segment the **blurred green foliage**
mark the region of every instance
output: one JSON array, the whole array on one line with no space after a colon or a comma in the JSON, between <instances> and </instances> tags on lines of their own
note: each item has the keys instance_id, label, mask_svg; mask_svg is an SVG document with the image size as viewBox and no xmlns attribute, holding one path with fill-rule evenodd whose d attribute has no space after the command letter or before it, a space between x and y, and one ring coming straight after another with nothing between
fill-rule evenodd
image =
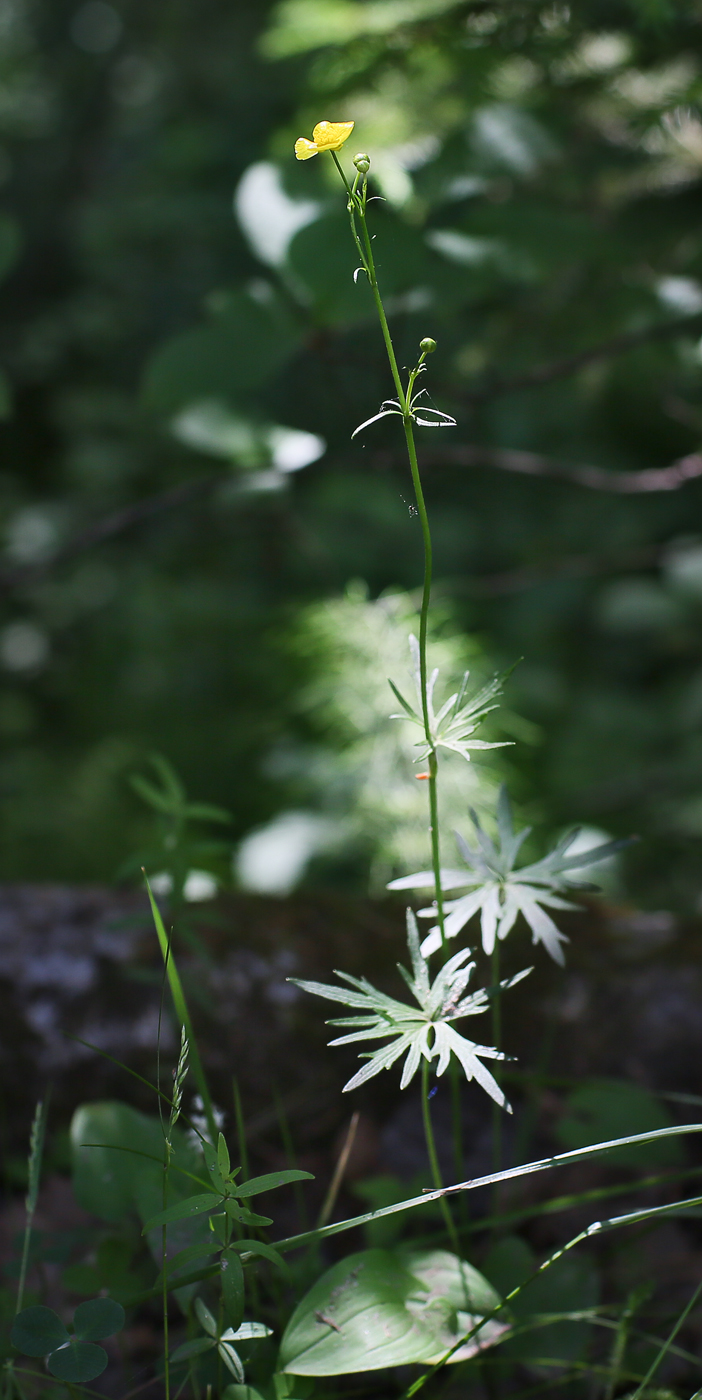
<instances>
[{"instance_id":1,"label":"blurred green foliage","mask_svg":"<svg viewBox=\"0 0 702 1400\"><path fill-rule=\"evenodd\" d=\"M427 333L439 342L428 383L436 403L459 419L452 434L420 434L445 625L483 676L525 657L510 682L502 737L529 737L475 780L488 793L508 763L517 805L555 830L574 820L645 839L628 859L630 887L641 900L696 904L702 824L702 482L676 490L617 493L460 462L461 446L520 451L621 472L664 466L697 449L702 430L702 146L699 5L683 0L578 0L569 7L512 0L294 0L144 7L133 0L11 0L0 26L0 274L3 278L0 400L3 617L0 621L0 800L3 878L107 878L150 841L150 819L126 781L154 748L169 757L192 795L231 811L233 840L287 808L330 809L329 763L305 763L310 747L342 752L339 784L365 811L368 835L352 877L364 883L387 815L351 779L341 716L357 702L344 687L368 606L385 591L416 588L422 547L392 421L350 443L351 431L391 390L366 288L353 286L354 255L330 161L295 165L291 144L322 117L356 120L353 142L373 155L378 265L403 360ZM345 593L360 578L369 595Z\"/></svg>"}]
</instances>

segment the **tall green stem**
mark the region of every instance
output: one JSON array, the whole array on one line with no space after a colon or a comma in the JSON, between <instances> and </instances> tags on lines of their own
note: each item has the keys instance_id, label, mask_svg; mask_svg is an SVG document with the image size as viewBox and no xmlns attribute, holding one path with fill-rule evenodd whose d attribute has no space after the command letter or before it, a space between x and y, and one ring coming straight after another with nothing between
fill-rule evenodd
<instances>
[{"instance_id":1,"label":"tall green stem","mask_svg":"<svg viewBox=\"0 0 702 1400\"><path fill-rule=\"evenodd\" d=\"M413 430L413 424L409 411L405 408L403 423L416 501L421 525L424 551L424 574L419 636L420 678L423 717L426 739L431 748L428 758L429 774L430 835L437 915L443 949L445 945L444 913L440 869L440 848L437 781L438 761L432 738L428 701L427 666L427 632L432 580L433 558L431 534L420 476Z\"/></svg>"},{"instance_id":2,"label":"tall green stem","mask_svg":"<svg viewBox=\"0 0 702 1400\"><path fill-rule=\"evenodd\" d=\"M428 696L427 637L433 562L431 533L418 464L411 406L411 397L419 366L409 375L407 392L404 388L378 283L371 241L365 214L367 183L365 179L360 197L350 186L336 154L331 152L349 196L349 211L352 231L373 296L399 405L402 413L404 431L418 515L422 532L424 560L424 572L419 635L420 679L422 714L426 741L430 749L428 758L429 774L430 838L438 922L443 949L445 945L445 922L440 872L440 846L437 785L438 763L431 727ZM356 228L356 214L359 218L362 234L361 241Z\"/></svg>"},{"instance_id":3,"label":"tall green stem","mask_svg":"<svg viewBox=\"0 0 702 1400\"><path fill-rule=\"evenodd\" d=\"M500 957L499 939L495 937L491 963L492 997L492 1025L493 1043L496 1049L500 1052L502 1035L501 1028ZM493 1103L492 1110L493 1158L493 1170L498 1173L502 1168L502 1108L497 1103ZM498 1214L498 1201L499 1187L496 1182L493 1187L493 1216ZM500 1081L498 1066L500 1061L495 1061L494 1076L499 1085Z\"/></svg>"},{"instance_id":4,"label":"tall green stem","mask_svg":"<svg viewBox=\"0 0 702 1400\"><path fill-rule=\"evenodd\" d=\"M415 382L427 353L426 347L418 363L408 376L407 389L404 388L378 283L371 240L366 221L367 179L364 175L361 194L357 193L359 176L351 188L336 154L331 152L346 189L352 234L373 296L401 414L423 544L424 570L419 632L419 657L422 716L425 738L428 748L428 772L431 854L438 922L442 948L445 949L445 921L441 877L437 779L438 763L429 707L427 654L428 619L431 596L433 557L431 533L419 468L414 433L412 400ZM422 1109L426 1143L434 1184L440 1190L442 1182L431 1121L428 1085L428 1061L422 1058ZM454 1151L457 1159L461 1160L460 1103L453 1076ZM458 1235L446 1198L441 1196L441 1208L452 1248L460 1254ZM356 216L360 222L361 237L356 226Z\"/></svg>"},{"instance_id":5,"label":"tall green stem","mask_svg":"<svg viewBox=\"0 0 702 1400\"><path fill-rule=\"evenodd\" d=\"M431 1120L428 1084L429 1070L428 1061L422 1056L422 1109L425 1138L433 1182L436 1189L441 1190L443 1186ZM460 1253L460 1246L454 1222L445 1196L440 1196L440 1203L442 1212L451 1243L456 1253Z\"/></svg>"}]
</instances>

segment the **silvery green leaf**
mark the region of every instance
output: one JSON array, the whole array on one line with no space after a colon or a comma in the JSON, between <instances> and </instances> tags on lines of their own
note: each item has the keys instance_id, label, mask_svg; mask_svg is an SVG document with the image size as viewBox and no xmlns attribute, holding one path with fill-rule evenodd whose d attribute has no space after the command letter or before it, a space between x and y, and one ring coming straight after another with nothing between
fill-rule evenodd
<instances>
[{"instance_id":1,"label":"silvery green leaf","mask_svg":"<svg viewBox=\"0 0 702 1400\"><path fill-rule=\"evenodd\" d=\"M440 1060L437 1074L443 1073L448 1066L452 1051L460 1063L468 1080L475 1078L480 1085L496 1103L510 1113L512 1109L494 1078L481 1062L479 1056L500 1060L506 1058L493 1048L476 1045L462 1037L450 1025L443 1025L438 1029L437 1038L440 1048Z\"/></svg>"},{"instance_id":2,"label":"silvery green leaf","mask_svg":"<svg viewBox=\"0 0 702 1400\"><path fill-rule=\"evenodd\" d=\"M344 1035L338 1037L327 1043L332 1047L381 1038L386 1037L390 1033L390 1029L388 1025L384 1023L379 1023L376 1021L374 1026L355 1032L350 1032Z\"/></svg>"},{"instance_id":3,"label":"silvery green leaf","mask_svg":"<svg viewBox=\"0 0 702 1400\"><path fill-rule=\"evenodd\" d=\"M609 858L631 844L635 838L619 838L567 857L565 853L579 834L579 829L575 829L560 841L555 849L541 860L524 869L525 876L531 880L550 883L554 876L559 876L569 870L582 868Z\"/></svg>"},{"instance_id":4,"label":"silvery green leaf","mask_svg":"<svg viewBox=\"0 0 702 1400\"><path fill-rule=\"evenodd\" d=\"M331 1023L344 1031L331 1045L363 1044L389 1038L389 1043L359 1054L366 1062L345 1085L344 1093L358 1087L405 1056L400 1088L405 1088L412 1080L423 1058L430 1061L439 1056L439 1073L443 1073L453 1052L469 1078L475 1078L497 1102L504 1102L495 1081L482 1064L480 1058L500 1058L497 1050L477 1044L460 1035L449 1023L465 1017L484 1013L488 1004L488 992L484 988L465 995L475 968L468 949L461 949L450 958L432 982L419 940L415 915L407 910L407 939L413 971L399 968L417 1005L411 1006L389 997L375 989L367 980L337 973L348 985L348 989L292 979L298 986L334 1001L345 1001L350 1007L362 1009L368 1014L334 1019ZM501 985L513 985L519 976Z\"/></svg>"},{"instance_id":5,"label":"silvery green leaf","mask_svg":"<svg viewBox=\"0 0 702 1400\"><path fill-rule=\"evenodd\" d=\"M433 889L435 882L434 871L422 871L415 874L398 878L388 883L387 888L391 890L420 889L429 887ZM440 874L442 890L461 887L466 883L464 871L441 868Z\"/></svg>"},{"instance_id":6,"label":"silvery green leaf","mask_svg":"<svg viewBox=\"0 0 702 1400\"><path fill-rule=\"evenodd\" d=\"M534 943L541 942L554 960L562 966L566 963L561 944L570 940L560 932L554 922L537 901L528 899L524 897L521 901L521 910L532 932L532 939Z\"/></svg>"},{"instance_id":7,"label":"silvery green leaf","mask_svg":"<svg viewBox=\"0 0 702 1400\"><path fill-rule=\"evenodd\" d=\"M348 1092L366 1082L384 1069L388 1069L411 1045L411 1037L405 1033L400 1036L395 1042L379 1050L369 1057L366 1064L345 1084L342 1092Z\"/></svg>"},{"instance_id":8,"label":"silvery green leaf","mask_svg":"<svg viewBox=\"0 0 702 1400\"><path fill-rule=\"evenodd\" d=\"M430 985L427 965L421 955L419 947L419 935L415 916L412 910L408 908L406 917L407 929L407 938L414 975L415 984L417 988L416 997L422 1005L422 999L428 997L430 993Z\"/></svg>"},{"instance_id":9,"label":"silvery green leaf","mask_svg":"<svg viewBox=\"0 0 702 1400\"><path fill-rule=\"evenodd\" d=\"M610 857L630 843L628 839L611 840L581 854L568 855L578 831L568 832L542 860L515 869L516 858L531 828L515 833L510 802L504 786L499 795L496 814L498 837L495 842L484 829L476 811L470 811L477 842L475 847L470 845L461 833L456 833L459 851L466 864L465 874L453 869L442 869L440 875L442 892L447 893L464 886L466 894L444 901L444 938L454 938L479 912L483 948L486 953L492 953L497 940L505 940L521 914L531 930L533 941L541 943L552 958L563 965L563 945L568 940L558 929L546 909L571 910L579 907L564 896L586 887L568 878L568 872ZM433 872L423 871L393 881L388 888L425 889L434 887ZM421 954L425 959L441 947L440 927L435 923L421 943ZM436 918L436 905L418 912L420 916Z\"/></svg>"}]
</instances>

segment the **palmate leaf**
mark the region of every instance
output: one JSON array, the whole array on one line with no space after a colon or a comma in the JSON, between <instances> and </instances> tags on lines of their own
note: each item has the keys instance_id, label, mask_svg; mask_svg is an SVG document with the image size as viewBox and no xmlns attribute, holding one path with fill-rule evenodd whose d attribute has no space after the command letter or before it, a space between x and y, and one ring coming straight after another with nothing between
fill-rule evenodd
<instances>
[{"instance_id":1,"label":"palmate leaf","mask_svg":"<svg viewBox=\"0 0 702 1400\"><path fill-rule=\"evenodd\" d=\"M420 945L415 915L407 910L407 938L413 972L399 968L416 1002L416 1007L395 1000L378 991L366 980L337 972L350 986L349 990L316 982L289 979L294 984L314 994L362 1011L365 1015L334 1019L329 1024L344 1028L346 1033L330 1041L332 1046L390 1038L390 1042L380 1048L360 1053L367 1063L344 1085L344 1092L358 1087L405 1055L400 1088L407 1088L424 1058L428 1063L438 1057L437 1076L445 1073L453 1054L469 1080L475 1079L495 1102L511 1111L500 1088L481 1060L505 1058L496 1049L480 1045L459 1034L449 1023L463 1017L482 1013L488 1006L488 993L483 989L464 995L475 966L469 959L469 950L461 950L450 959L432 983ZM511 986L527 973L523 972L501 985Z\"/></svg>"},{"instance_id":2,"label":"palmate leaf","mask_svg":"<svg viewBox=\"0 0 702 1400\"><path fill-rule=\"evenodd\" d=\"M594 888L568 878L568 873L607 859L628 845L633 838L616 839L573 855L567 855L579 831L568 832L542 860L514 869L520 848L532 829L515 832L509 796L504 785L500 791L496 811L498 838L496 842L485 832L476 813L470 808L477 844L471 847L460 833L456 833L458 848L465 862L466 870L447 869L440 872L442 893L468 887L467 892L457 898L444 901L444 938L455 938L476 914L480 913L483 950L490 955L497 941L506 938L521 914L531 931L533 944L541 943L554 961L564 965L563 944L569 940L559 929L547 909L572 910L579 906L562 896L584 888ZM388 889L434 889L434 872L422 871L390 882ZM424 956L428 957L441 946L441 930L435 925L420 945ZM434 906L419 911L419 917L437 917Z\"/></svg>"},{"instance_id":3,"label":"palmate leaf","mask_svg":"<svg viewBox=\"0 0 702 1400\"><path fill-rule=\"evenodd\" d=\"M470 761L470 751L506 746L509 741L487 741L472 737L479 724L495 708L504 683L512 668L500 676L496 676L466 701L470 673L465 671L459 690L447 699L437 713L434 704L434 692L439 673L435 668L427 677L426 694L430 739L426 736L422 689L419 642L412 633L409 638L413 676L417 700L416 711L407 701L393 681L388 682L403 708L404 714L391 714L392 719L407 719L418 726L424 737L418 741L417 762L424 761L431 752L443 748L460 754L466 761Z\"/></svg>"}]
</instances>

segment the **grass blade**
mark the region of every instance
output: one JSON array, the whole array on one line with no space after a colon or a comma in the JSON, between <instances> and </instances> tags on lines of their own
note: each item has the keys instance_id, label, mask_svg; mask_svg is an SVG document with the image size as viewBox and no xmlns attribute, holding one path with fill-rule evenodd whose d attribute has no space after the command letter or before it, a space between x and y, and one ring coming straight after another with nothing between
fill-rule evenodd
<instances>
[{"instance_id":1,"label":"grass blade","mask_svg":"<svg viewBox=\"0 0 702 1400\"><path fill-rule=\"evenodd\" d=\"M180 1025L184 1026L188 1041L190 1061L193 1075L202 1099L212 1141L217 1142L217 1129L209 1089L200 1058L185 997L175 961L160 911L153 895L146 873L144 872L145 880L155 926L166 969L175 1011Z\"/></svg>"},{"instance_id":2,"label":"grass blade","mask_svg":"<svg viewBox=\"0 0 702 1400\"><path fill-rule=\"evenodd\" d=\"M275 1242L279 1251L286 1252L317 1239L325 1238L394 1214L429 1204L447 1194L462 1191L472 1191L485 1186L556 1167L574 1161L597 1155L626 1145L644 1143L671 1136L702 1132L702 1122L663 1128L606 1141L590 1146L575 1149L546 1158L437 1190L427 1190L420 1195L379 1209ZM650 1212L643 1212L644 1216L679 1209L694 1202L680 1202L671 1206L653 1207ZM623 1223L628 1217L618 1217L616 1223Z\"/></svg>"}]
</instances>

